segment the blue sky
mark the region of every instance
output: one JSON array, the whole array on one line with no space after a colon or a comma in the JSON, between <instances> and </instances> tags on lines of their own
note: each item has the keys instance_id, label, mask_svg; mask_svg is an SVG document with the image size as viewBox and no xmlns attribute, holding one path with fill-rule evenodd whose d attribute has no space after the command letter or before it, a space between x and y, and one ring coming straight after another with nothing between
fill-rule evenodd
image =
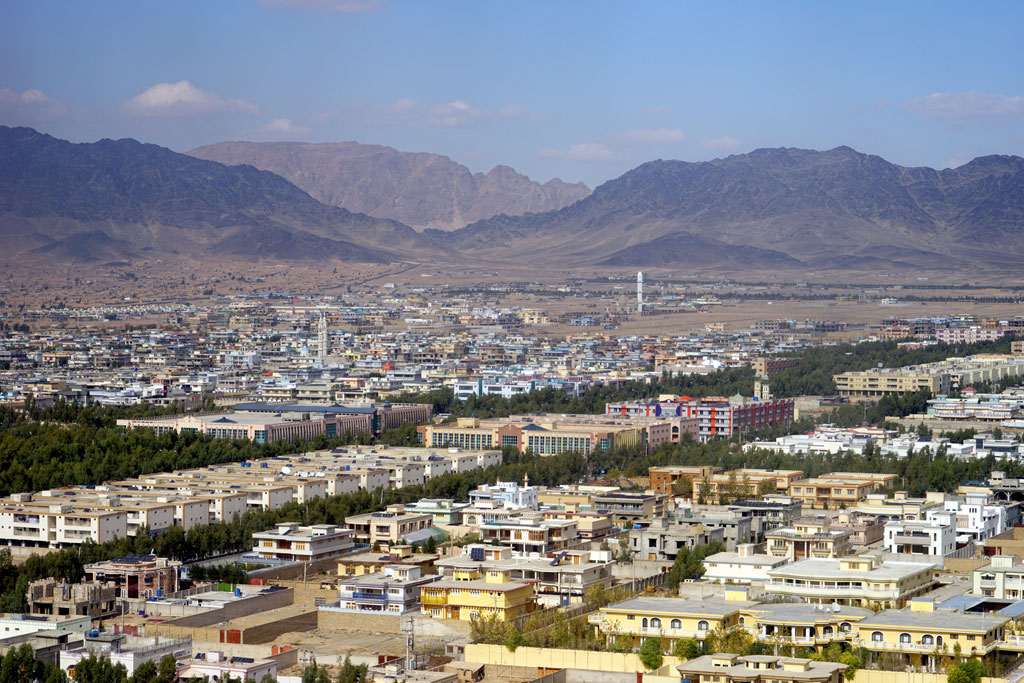
<instances>
[{"instance_id":1,"label":"blue sky","mask_svg":"<svg viewBox=\"0 0 1024 683\"><path fill-rule=\"evenodd\" d=\"M652 158L703 160L772 145L825 149L845 144L904 165L955 166L982 154L1024 154L1024 2L656 2L437 0L221 0L197 2L8 0L0 4L0 124L30 126L73 141L131 137L181 150L229 139L334 141L350 140L446 154L478 171L503 163L542 181L554 177L596 185Z\"/></svg>"}]
</instances>

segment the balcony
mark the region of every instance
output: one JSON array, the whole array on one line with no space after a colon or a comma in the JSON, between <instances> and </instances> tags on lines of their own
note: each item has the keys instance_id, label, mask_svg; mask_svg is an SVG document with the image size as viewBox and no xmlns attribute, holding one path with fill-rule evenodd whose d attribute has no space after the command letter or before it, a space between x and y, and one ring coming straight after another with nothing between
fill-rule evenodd
<instances>
[{"instance_id":1,"label":"balcony","mask_svg":"<svg viewBox=\"0 0 1024 683\"><path fill-rule=\"evenodd\" d=\"M421 594L420 603L428 605L448 605L448 597L445 595L429 595Z\"/></svg>"},{"instance_id":2,"label":"balcony","mask_svg":"<svg viewBox=\"0 0 1024 683\"><path fill-rule=\"evenodd\" d=\"M357 591L354 591L349 594L342 593L342 599L368 600L381 601L387 601L387 595L382 593L373 593Z\"/></svg>"},{"instance_id":3,"label":"balcony","mask_svg":"<svg viewBox=\"0 0 1024 683\"><path fill-rule=\"evenodd\" d=\"M900 597L899 589L869 589L857 586L847 586L800 584L792 584L776 581L768 581L765 586L767 591L785 595L818 597L838 599L847 598L860 599L895 600Z\"/></svg>"}]
</instances>

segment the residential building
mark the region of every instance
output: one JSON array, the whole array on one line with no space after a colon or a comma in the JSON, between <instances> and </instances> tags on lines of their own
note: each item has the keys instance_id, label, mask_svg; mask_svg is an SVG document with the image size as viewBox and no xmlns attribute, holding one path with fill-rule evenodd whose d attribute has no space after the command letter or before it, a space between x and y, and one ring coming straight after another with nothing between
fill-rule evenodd
<instances>
[{"instance_id":1,"label":"residential building","mask_svg":"<svg viewBox=\"0 0 1024 683\"><path fill-rule=\"evenodd\" d=\"M834 558L846 555L852 552L851 531L846 529L834 529L830 518L807 518L796 521L792 527L784 527L773 529L765 534L767 554L788 559L792 561L810 558Z\"/></svg>"},{"instance_id":2,"label":"residential building","mask_svg":"<svg viewBox=\"0 0 1024 683\"><path fill-rule=\"evenodd\" d=\"M18 636L42 633L47 634L76 633L84 633L92 629L92 618L88 616L70 615L66 616L11 613L0 613L0 636L5 639Z\"/></svg>"},{"instance_id":3,"label":"residential building","mask_svg":"<svg viewBox=\"0 0 1024 683\"><path fill-rule=\"evenodd\" d=\"M1024 564L1017 562L1014 556L997 555L992 557L990 563L975 569L972 574L972 594L1000 599L1020 600L1024 599Z\"/></svg>"},{"instance_id":4,"label":"residential building","mask_svg":"<svg viewBox=\"0 0 1024 683\"><path fill-rule=\"evenodd\" d=\"M532 586L528 583L509 580L507 572L489 569L484 572L475 570L454 572L453 578L446 578L421 586L421 613L428 617L469 621L492 615L502 622L532 613L536 608Z\"/></svg>"},{"instance_id":5,"label":"residential building","mask_svg":"<svg viewBox=\"0 0 1024 683\"><path fill-rule=\"evenodd\" d=\"M77 505L66 503L55 505L30 505L31 494L13 494L10 501L0 501L0 544L7 545L46 548L62 548L80 545L88 541L99 544L127 536L128 514L126 510L104 509L90 505Z\"/></svg>"},{"instance_id":6,"label":"residential building","mask_svg":"<svg viewBox=\"0 0 1024 683\"><path fill-rule=\"evenodd\" d=\"M943 512L955 513L957 540L965 542L971 540L979 543L1005 531L1007 527L1007 510L1005 506L991 503L988 495L984 493L968 493L963 500L948 500L944 501L942 510L935 509L927 511L927 520L943 519L947 516Z\"/></svg>"},{"instance_id":7,"label":"residential building","mask_svg":"<svg viewBox=\"0 0 1024 683\"><path fill-rule=\"evenodd\" d=\"M781 681L799 683L843 683L843 673L848 667L844 664L766 655L753 655L741 656L736 654L721 653L697 657L676 667L683 679L696 683L774 683Z\"/></svg>"},{"instance_id":8,"label":"residential building","mask_svg":"<svg viewBox=\"0 0 1024 683\"><path fill-rule=\"evenodd\" d=\"M434 567L435 561L439 559L439 555L434 553L413 553L410 545L392 545L386 552L369 550L362 552L355 552L342 556L337 563L337 577L359 576L380 572L390 565L413 566L419 567L423 576L437 573Z\"/></svg>"},{"instance_id":9,"label":"residential building","mask_svg":"<svg viewBox=\"0 0 1024 683\"><path fill-rule=\"evenodd\" d=\"M699 480L694 495L700 502L731 501L737 499L747 499L758 496L764 488L764 494L782 493L789 495L790 486L804 478L804 471L748 468L743 468L714 474Z\"/></svg>"},{"instance_id":10,"label":"residential building","mask_svg":"<svg viewBox=\"0 0 1024 683\"><path fill-rule=\"evenodd\" d=\"M953 656L957 644L962 657L984 657L997 649L1005 637L1005 628L1010 619L1006 616L970 614L936 608L931 598L919 598L911 602L911 609L885 610L860 620L855 626L856 633L852 643L855 647L862 647L874 653L896 653L905 665L931 669L942 659Z\"/></svg>"},{"instance_id":11,"label":"residential building","mask_svg":"<svg viewBox=\"0 0 1024 683\"><path fill-rule=\"evenodd\" d=\"M30 582L26 595L30 614L65 616L87 616L93 619L103 619L117 614L118 610L116 599L120 591L114 582L98 582L68 583L50 578Z\"/></svg>"},{"instance_id":12,"label":"residential building","mask_svg":"<svg viewBox=\"0 0 1024 683\"><path fill-rule=\"evenodd\" d=\"M712 466L665 466L649 468L650 488L659 492L670 495L675 495L678 481L683 479L690 480L694 493L697 488L697 482L722 471L720 467Z\"/></svg>"},{"instance_id":13,"label":"residential building","mask_svg":"<svg viewBox=\"0 0 1024 683\"><path fill-rule=\"evenodd\" d=\"M595 587L609 587L612 582L611 568L614 563L610 551L563 551L549 557L514 555L511 548L478 544L463 547L461 555L440 559L435 563L439 573L446 577L453 577L457 572L475 571L483 575L492 570L503 572L513 581L522 581L532 584L536 601L540 606L554 606L580 603L588 591Z\"/></svg>"},{"instance_id":14,"label":"residential building","mask_svg":"<svg viewBox=\"0 0 1024 683\"><path fill-rule=\"evenodd\" d=\"M182 562L152 555L131 555L85 565L83 569L85 582L113 583L119 591L118 598L148 598L168 595L179 590L179 575Z\"/></svg>"},{"instance_id":15,"label":"residential building","mask_svg":"<svg viewBox=\"0 0 1024 683\"><path fill-rule=\"evenodd\" d=\"M952 512L943 520L939 514L926 521L891 521L885 524L884 543L885 551L890 553L911 554L940 557L950 554L956 550L956 531Z\"/></svg>"},{"instance_id":16,"label":"residential building","mask_svg":"<svg viewBox=\"0 0 1024 683\"><path fill-rule=\"evenodd\" d=\"M855 473L832 473L821 477L804 479L794 482L788 493L795 499L800 500L805 507L827 509L853 508L869 494L882 487L891 484L899 478L895 475L859 475Z\"/></svg>"},{"instance_id":17,"label":"residential building","mask_svg":"<svg viewBox=\"0 0 1024 683\"><path fill-rule=\"evenodd\" d=\"M66 672L71 672L79 662L90 657L107 658L112 666L123 666L130 677L141 665L151 662L156 665L164 657L169 655L176 660L184 660L192 655L192 639L162 638L158 636L150 638L132 636L119 633L110 633L102 632L97 635L89 635L77 645L59 652L59 666Z\"/></svg>"},{"instance_id":18,"label":"residential building","mask_svg":"<svg viewBox=\"0 0 1024 683\"><path fill-rule=\"evenodd\" d=\"M350 516L345 519L345 523L352 531L355 541L373 546L378 544L383 547L418 542L418 539L407 540L415 533L430 529L433 525L433 513L408 512L402 504L388 506L384 511L380 511ZM437 540L442 540L443 534L439 533Z\"/></svg>"},{"instance_id":19,"label":"residential building","mask_svg":"<svg viewBox=\"0 0 1024 683\"><path fill-rule=\"evenodd\" d=\"M498 482L494 485L483 484L468 493L470 505L489 500L495 500L537 510L538 504L538 487L528 486L528 479L520 486L514 482Z\"/></svg>"},{"instance_id":20,"label":"residential building","mask_svg":"<svg viewBox=\"0 0 1024 683\"><path fill-rule=\"evenodd\" d=\"M769 571L769 580L765 587L766 591L783 596L796 597L808 602L861 606L880 605L884 608L902 608L909 599L926 592L934 586L935 565L929 563L882 561L876 556L863 555L828 559L804 559Z\"/></svg>"},{"instance_id":21,"label":"residential building","mask_svg":"<svg viewBox=\"0 0 1024 683\"><path fill-rule=\"evenodd\" d=\"M664 515L666 501L668 497L664 494L655 492L635 493L617 491L598 495L593 498L592 507L595 511L607 515L613 522L621 527L631 526L635 523L660 517Z\"/></svg>"},{"instance_id":22,"label":"residential building","mask_svg":"<svg viewBox=\"0 0 1024 683\"><path fill-rule=\"evenodd\" d=\"M524 453L529 452L541 455L552 455L568 452L576 452L586 455L594 451L624 448L646 447L646 431L644 427L630 424L577 424L572 421L572 415L563 419L526 419L517 422L510 418L483 420L476 418L459 418L456 424L431 424L417 428L418 440L425 445L434 447L455 446L472 450L513 447Z\"/></svg>"},{"instance_id":23,"label":"residential building","mask_svg":"<svg viewBox=\"0 0 1024 683\"><path fill-rule=\"evenodd\" d=\"M787 564L790 559L756 552L756 544L739 544L734 552L720 552L706 557L703 561L705 572L702 578L707 581L726 584L739 584L762 583L769 580L768 571Z\"/></svg>"},{"instance_id":24,"label":"residential building","mask_svg":"<svg viewBox=\"0 0 1024 683\"><path fill-rule=\"evenodd\" d=\"M577 523L573 520L542 519L523 517L515 517L507 519L484 523L478 527L481 541L507 546L517 553L536 553L547 554L572 548L580 542Z\"/></svg>"},{"instance_id":25,"label":"residential building","mask_svg":"<svg viewBox=\"0 0 1024 683\"><path fill-rule=\"evenodd\" d=\"M297 522L278 523L276 529L252 534L255 543L252 555L262 561L271 560L295 562L317 563L337 558L351 551L354 547L352 530L329 524L321 524L309 526L300 526Z\"/></svg>"},{"instance_id":26,"label":"residential building","mask_svg":"<svg viewBox=\"0 0 1024 683\"><path fill-rule=\"evenodd\" d=\"M832 376L838 395L855 399L866 399L928 390L932 395L947 394L951 387L950 376L944 372L935 374L926 370L915 370L913 366L909 368L881 368L862 371L850 371Z\"/></svg>"},{"instance_id":27,"label":"residential building","mask_svg":"<svg viewBox=\"0 0 1024 683\"><path fill-rule=\"evenodd\" d=\"M728 550L735 550L737 545L756 542L752 531L753 519L738 512L729 509L721 510L721 506L715 506L720 509L709 510L703 509L696 512L690 507L677 508L671 518L671 523L676 526L681 527L700 525L706 530L712 532L719 529L723 532L721 540ZM658 526L658 520L654 520L653 526Z\"/></svg>"},{"instance_id":28,"label":"residential building","mask_svg":"<svg viewBox=\"0 0 1024 683\"><path fill-rule=\"evenodd\" d=\"M440 578L436 575L423 575L419 566L411 565L386 565L382 571L343 578L339 582L339 601L326 608L333 610L362 613L404 614L419 609L421 587Z\"/></svg>"},{"instance_id":29,"label":"residential building","mask_svg":"<svg viewBox=\"0 0 1024 683\"><path fill-rule=\"evenodd\" d=\"M461 524L462 512L469 507L470 503L458 503L451 499L422 499L414 503L405 504L404 512L415 514L430 514L432 518L432 526L451 525Z\"/></svg>"},{"instance_id":30,"label":"residential building","mask_svg":"<svg viewBox=\"0 0 1024 683\"><path fill-rule=\"evenodd\" d=\"M692 599L649 597L638 597L601 608L598 614L591 614L588 620L613 642L618 636L647 637L658 637L671 642L687 638L703 640L713 631L729 629L741 625L742 611L756 604L746 600L746 590L727 591L727 599L709 598L700 600Z\"/></svg>"},{"instance_id":31,"label":"residential building","mask_svg":"<svg viewBox=\"0 0 1024 683\"><path fill-rule=\"evenodd\" d=\"M778 399L760 400L737 395L730 397L705 397L692 399L688 397L650 402L608 403L605 407L605 414L638 415L653 414L697 418L698 439L703 440L719 436L731 436L738 433L750 432L777 424L784 424L793 421L794 399Z\"/></svg>"},{"instance_id":32,"label":"residential building","mask_svg":"<svg viewBox=\"0 0 1024 683\"><path fill-rule=\"evenodd\" d=\"M714 542L724 543L724 532L721 528L713 529L707 528L698 521L691 523L678 523L668 518L658 518L649 526L629 529L629 542L634 558L640 560L650 560L673 561L682 548L692 548Z\"/></svg>"}]
</instances>

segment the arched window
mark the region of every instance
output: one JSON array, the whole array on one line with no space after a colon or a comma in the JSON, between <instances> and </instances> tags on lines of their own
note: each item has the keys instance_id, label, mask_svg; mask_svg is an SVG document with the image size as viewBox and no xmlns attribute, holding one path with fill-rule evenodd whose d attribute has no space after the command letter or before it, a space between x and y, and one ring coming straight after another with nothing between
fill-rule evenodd
<instances>
[{"instance_id":1,"label":"arched window","mask_svg":"<svg viewBox=\"0 0 1024 683\"><path fill-rule=\"evenodd\" d=\"M738 624L742 626L745 625L745 617L741 616L740 616L738 620Z\"/></svg>"},{"instance_id":2,"label":"arched window","mask_svg":"<svg viewBox=\"0 0 1024 683\"><path fill-rule=\"evenodd\" d=\"M697 625L698 631L709 631L709 622L704 620L700 620Z\"/></svg>"},{"instance_id":3,"label":"arched window","mask_svg":"<svg viewBox=\"0 0 1024 683\"><path fill-rule=\"evenodd\" d=\"M871 633L871 638L872 642L882 642L884 639L882 632L876 631Z\"/></svg>"},{"instance_id":4,"label":"arched window","mask_svg":"<svg viewBox=\"0 0 1024 683\"><path fill-rule=\"evenodd\" d=\"M670 623L671 628L676 629L677 629L681 628L682 624L681 620L679 619L672 619Z\"/></svg>"},{"instance_id":5,"label":"arched window","mask_svg":"<svg viewBox=\"0 0 1024 683\"><path fill-rule=\"evenodd\" d=\"M648 618L644 617L642 621L642 626L643 628L647 628L649 624L649 622Z\"/></svg>"},{"instance_id":6,"label":"arched window","mask_svg":"<svg viewBox=\"0 0 1024 683\"><path fill-rule=\"evenodd\" d=\"M944 645L943 644L943 637L940 635L936 637L936 644L940 646Z\"/></svg>"},{"instance_id":7,"label":"arched window","mask_svg":"<svg viewBox=\"0 0 1024 683\"><path fill-rule=\"evenodd\" d=\"M652 618L650 622L651 629L652 628L661 628L661 622L660 618Z\"/></svg>"},{"instance_id":8,"label":"arched window","mask_svg":"<svg viewBox=\"0 0 1024 683\"><path fill-rule=\"evenodd\" d=\"M908 644L912 642L912 636L908 633L901 633L899 636L899 642L902 644Z\"/></svg>"},{"instance_id":9,"label":"arched window","mask_svg":"<svg viewBox=\"0 0 1024 683\"><path fill-rule=\"evenodd\" d=\"M934 640L933 635L927 634L921 637L921 643L926 645L930 645L934 644Z\"/></svg>"},{"instance_id":10,"label":"arched window","mask_svg":"<svg viewBox=\"0 0 1024 683\"><path fill-rule=\"evenodd\" d=\"M842 622L839 627L841 632L845 633L849 633L851 630L851 624L848 622Z\"/></svg>"},{"instance_id":11,"label":"arched window","mask_svg":"<svg viewBox=\"0 0 1024 683\"><path fill-rule=\"evenodd\" d=\"M828 636L833 635L834 630L832 626L828 625L823 628L823 635Z\"/></svg>"}]
</instances>

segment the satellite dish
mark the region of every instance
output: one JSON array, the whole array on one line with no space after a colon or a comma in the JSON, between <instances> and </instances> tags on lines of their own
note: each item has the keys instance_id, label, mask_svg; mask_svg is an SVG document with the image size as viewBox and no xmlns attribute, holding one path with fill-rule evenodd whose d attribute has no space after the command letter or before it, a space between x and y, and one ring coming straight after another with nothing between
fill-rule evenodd
<instances>
[{"instance_id":1,"label":"satellite dish","mask_svg":"<svg viewBox=\"0 0 1024 683\"><path fill-rule=\"evenodd\" d=\"M281 474L287 475L291 474L291 468L288 466L283 466L281 470Z\"/></svg>"}]
</instances>

